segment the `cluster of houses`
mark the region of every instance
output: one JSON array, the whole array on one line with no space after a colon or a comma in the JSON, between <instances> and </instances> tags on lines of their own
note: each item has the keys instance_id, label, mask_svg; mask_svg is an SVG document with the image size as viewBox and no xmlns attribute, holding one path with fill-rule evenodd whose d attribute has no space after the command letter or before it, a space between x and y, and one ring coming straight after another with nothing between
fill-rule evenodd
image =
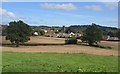
<instances>
[{"instance_id":1,"label":"cluster of houses","mask_svg":"<svg viewBox=\"0 0 120 74\"><path fill-rule=\"evenodd\" d=\"M77 37L81 37L81 34L77 33L78 34L71 32L69 33L61 33L55 34L57 33L51 34L47 34L44 36L53 37L64 38L69 37L73 37L73 36Z\"/></svg>"},{"instance_id":2,"label":"cluster of houses","mask_svg":"<svg viewBox=\"0 0 120 74\"><path fill-rule=\"evenodd\" d=\"M61 32L58 31L60 30L57 30L53 31L55 30L46 29L42 29L45 33L45 35L43 36L50 37L54 37L61 38L65 38L74 36L79 38L84 35L80 33L72 33L74 32L65 33L65 28L64 26ZM112 41L118 41L120 39L117 37L111 37L108 35L104 36L103 35L103 40ZM36 36L40 35L36 32L34 32L34 35ZM54 33L57 31L59 33Z\"/></svg>"},{"instance_id":3,"label":"cluster of houses","mask_svg":"<svg viewBox=\"0 0 120 74\"><path fill-rule=\"evenodd\" d=\"M52 30L42 30L46 33L45 34L44 36L49 37L55 37L62 38L75 36L78 37L82 36L83 35L79 33L75 33L71 32L70 33L60 32L56 33ZM34 35L37 36L40 34L38 32L34 32Z\"/></svg>"},{"instance_id":4,"label":"cluster of houses","mask_svg":"<svg viewBox=\"0 0 120 74\"><path fill-rule=\"evenodd\" d=\"M81 37L83 35L80 33L75 33L73 32L65 33L65 29L66 30L65 26L63 26L62 31L59 32L59 29L53 30L52 30L49 28L45 28L39 29L43 31L44 31L45 35L43 36L50 37L54 37L63 38L75 36L76 37ZM108 35L104 36L103 35L103 40L105 40L110 41L108 40L113 41L118 41L120 39L117 37L111 37ZM0 25L0 35L2 35L2 30L6 28L8 26L6 25ZM39 36L39 33L37 32L32 33L36 36ZM56 34L56 32L57 32L57 33Z\"/></svg>"},{"instance_id":5,"label":"cluster of houses","mask_svg":"<svg viewBox=\"0 0 120 74\"><path fill-rule=\"evenodd\" d=\"M83 35L79 33L68 32L70 33L65 33L66 28L65 27L64 25L63 27L60 32L59 29L53 30L52 30L49 28L45 29L41 29L43 32L44 30L45 35L43 36L50 37L54 37L63 38L75 36L76 37L81 37ZM38 32L34 32L34 35L37 36L40 34Z\"/></svg>"}]
</instances>

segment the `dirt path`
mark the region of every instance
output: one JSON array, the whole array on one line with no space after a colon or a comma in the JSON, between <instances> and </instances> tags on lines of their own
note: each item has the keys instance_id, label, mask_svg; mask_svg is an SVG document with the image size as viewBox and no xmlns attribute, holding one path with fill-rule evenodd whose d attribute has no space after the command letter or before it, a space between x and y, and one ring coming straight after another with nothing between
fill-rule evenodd
<instances>
[{"instance_id":1,"label":"dirt path","mask_svg":"<svg viewBox=\"0 0 120 74\"><path fill-rule=\"evenodd\" d=\"M113 56L118 56L118 51L106 49L97 48L93 47L86 46L76 45L62 45L58 46L22 46L18 48L14 47L2 47L2 52L7 52L5 51L9 52L7 51L12 52L42 52L57 53L82 53L93 54L98 55Z\"/></svg>"}]
</instances>

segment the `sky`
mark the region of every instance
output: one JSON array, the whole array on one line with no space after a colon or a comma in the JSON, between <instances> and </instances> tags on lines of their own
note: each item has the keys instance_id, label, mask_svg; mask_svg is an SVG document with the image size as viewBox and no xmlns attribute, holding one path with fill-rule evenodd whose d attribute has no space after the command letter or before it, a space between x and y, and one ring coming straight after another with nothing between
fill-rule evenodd
<instances>
[{"instance_id":1,"label":"sky","mask_svg":"<svg viewBox=\"0 0 120 74\"><path fill-rule=\"evenodd\" d=\"M39 26L43 25L50 26L61 26L66 25L64 26L77 25L89 25L93 23L95 23L102 26L114 27L118 27L118 3L116 2L4 2L3 1L2 6L0 9L0 16L2 16L2 22L1 20L0 24L7 24L11 21L16 21L21 20L30 25L35 26Z\"/></svg>"}]
</instances>

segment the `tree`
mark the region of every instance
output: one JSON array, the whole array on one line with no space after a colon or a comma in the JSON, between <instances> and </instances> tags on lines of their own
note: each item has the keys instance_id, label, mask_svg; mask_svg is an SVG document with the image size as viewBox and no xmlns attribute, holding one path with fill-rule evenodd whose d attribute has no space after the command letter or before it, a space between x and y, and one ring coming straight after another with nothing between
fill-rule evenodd
<instances>
[{"instance_id":1,"label":"tree","mask_svg":"<svg viewBox=\"0 0 120 74\"><path fill-rule=\"evenodd\" d=\"M37 29L32 32L38 32L38 35L42 36L46 34L45 33L44 30Z\"/></svg>"},{"instance_id":2,"label":"tree","mask_svg":"<svg viewBox=\"0 0 120 74\"><path fill-rule=\"evenodd\" d=\"M96 24L93 23L90 27L89 25L88 28L82 33L84 33L81 39L82 41L86 41L89 45L93 45L95 42L97 44L98 41L99 43L102 38L102 33L101 29L98 28Z\"/></svg>"},{"instance_id":3,"label":"tree","mask_svg":"<svg viewBox=\"0 0 120 74\"><path fill-rule=\"evenodd\" d=\"M120 29L118 29L117 33L116 31L116 35L120 40Z\"/></svg>"},{"instance_id":4,"label":"tree","mask_svg":"<svg viewBox=\"0 0 120 74\"><path fill-rule=\"evenodd\" d=\"M6 34L6 40L10 40L11 43L16 45L16 47L19 47L19 43L23 43L28 41L29 39L30 41L30 38L32 30L30 26L23 22L24 21L18 20L20 21L14 21L10 22L8 27L6 29L7 36Z\"/></svg>"},{"instance_id":5,"label":"tree","mask_svg":"<svg viewBox=\"0 0 120 74\"><path fill-rule=\"evenodd\" d=\"M45 32L42 30L39 31L39 32L41 36L45 35Z\"/></svg>"},{"instance_id":6,"label":"tree","mask_svg":"<svg viewBox=\"0 0 120 74\"><path fill-rule=\"evenodd\" d=\"M115 37L115 33L110 31L110 33L109 31L107 35L109 35L111 37Z\"/></svg>"}]
</instances>

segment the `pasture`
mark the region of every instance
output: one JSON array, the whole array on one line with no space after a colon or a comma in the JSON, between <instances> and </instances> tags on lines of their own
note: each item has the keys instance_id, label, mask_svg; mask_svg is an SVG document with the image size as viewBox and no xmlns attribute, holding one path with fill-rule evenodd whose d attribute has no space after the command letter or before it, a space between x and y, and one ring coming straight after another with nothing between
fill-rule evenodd
<instances>
[{"instance_id":1,"label":"pasture","mask_svg":"<svg viewBox=\"0 0 120 74\"><path fill-rule=\"evenodd\" d=\"M6 46L2 46L2 51L3 72L117 72L118 70L118 54L117 47L118 42L111 42L103 41L100 43L106 46L111 46L112 44L112 49L107 49L95 47L86 46L82 45L65 45L64 42L65 39L63 38L55 38L45 37L35 36L30 38L32 39L28 42L25 43L27 44L31 44L27 46L23 46L23 45L17 48L17 47ZM5 40L5 37L1 37L3 44L9 44L10 42ZM33 44L38 44L36 45L30 46Z\"/></svg>"},{"instance_id":2,"label":"pasture","mask_svg":"<svg viewBox=\"0 0 120 74\"><path fill-rule=\"evenodd\" d=\"M64 38L55 38L45 37L37 36L33 36L30 41L25 43L26 44L29 46L20 46L19 48L7 46L3 46L2 48L4 49L2 51L17 52L49 52L53 53L51 52L58 53L85 53L89 54L104 55L108 55L108 56L112 55L117 56L118 54L118 53L117 49L118 45L117 46L118 42L102 41L100 44L101 45L105 45L103 46L111 47L112 45L112 49L107 49L95 47L93 47L81 45L77 44L79 45L65 45ZM5 40L5 37L2 37L2 40L3 44L7 44L6 43L10 44L10 42Z\"/></svg>"},{"instance_id":3,"label":"pasture","mask_svg":"<svg viewBox=\"0 0 120 74\"><path fill-rule=\"evenodd\" d=\"M16 52L18 53L14 52L3 52L3 72L117 72L118 66L118 57L114 56L100 56L94 55L84 54L76 53L78 54L73 53L69 54L70 53L26 53Z\"/></svg>"},{"instance_id":4,"label":"pasture","mask_svg":"<svg viewBox=\"0 0 120 74\"><path fill-rule=\"evenodd\" d=\"M65 38L60 38L46 37L36 36L32 36L30 41L26 42L26 43L31 44L64 44L65 42L65 40L64 42ZM118 48L118 42L116 41L101 41L99 44L106 47L111 47L113 49L117 50ZM6 41L5 36L0 36L0 42L5 43L9 43L11 42L7 40ZM78 41L80 41L79 39Z\"/></svg>"}]
</instances>

